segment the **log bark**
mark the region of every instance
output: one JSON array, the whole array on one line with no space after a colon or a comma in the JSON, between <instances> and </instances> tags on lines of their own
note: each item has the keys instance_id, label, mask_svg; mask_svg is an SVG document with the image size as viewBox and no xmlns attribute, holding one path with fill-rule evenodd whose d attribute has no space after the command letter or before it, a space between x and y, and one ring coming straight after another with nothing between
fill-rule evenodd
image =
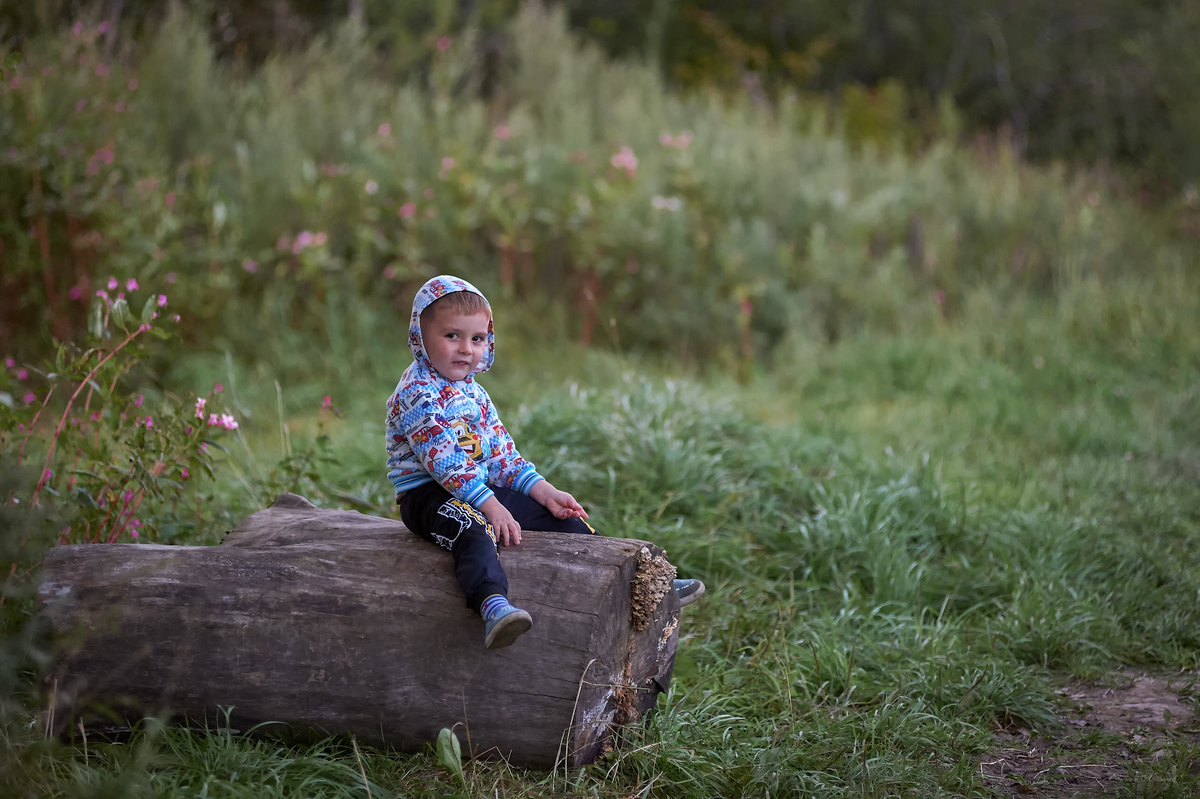
<instances>
[{"instance_id":1,"label":"log bark","mask_svg":"<svg viewBox=\"0 0 1200 799\"><path fill-rule=\"evenodd\" d=\"M272 506L248 518L217 546L111 545L62 546L47 553L39 596L40 607L61 647L50 677L52 726L60 729L98 704L120 712L162 712L224 722L221 709L233 708L230 723L284 722L301 731L352 735L374 744L411 751L435 740L440 729L452 727L472 756L502 756L517 765L541 767L588 764L613 747L621 727L641 719L669 685L678 637L679 605L668 581L675 575L661 548L638 540L536 532L501 552L514 602L533 614L534 627L509 648L489 652L483 645L483 623L466 604L453 578L449 554L413 535L398 521L353 512L317 509L302 497L285 494Z\"/></svg>"}]
</instances>

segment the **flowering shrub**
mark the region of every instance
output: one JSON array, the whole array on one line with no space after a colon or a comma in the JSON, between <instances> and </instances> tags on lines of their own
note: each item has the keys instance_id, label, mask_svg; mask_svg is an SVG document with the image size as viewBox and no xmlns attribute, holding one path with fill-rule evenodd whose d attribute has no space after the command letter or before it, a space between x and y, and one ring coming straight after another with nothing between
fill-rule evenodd
<instances>
[{"instance_id":1,"label":"flowering shrub","mask_svg":"<svg viewBox=\"0 0 1200 799\"><path fill-rule=\"evenodd\" d=\"M160 524L180 516L181 502L195 495L195 480L213 476L213 456L221 435L238 428L238 421L220 404L221 384L201 396L185 398L166 393L151 400L129 380L129 372L155 349L169 348L178 316L170 313L167 295L142 291L137 280L109 278L92 300L86 346L59 344L53 361L40 365L25 365L8 356L0 377L0 451L17 466L34 469L25 489L11 487L3 502L36 508L53 504L62 523L60 543L106 543L162 539ZM194 516L203 517L203 507L195 507Z\"/></svg>"}]
</instances>

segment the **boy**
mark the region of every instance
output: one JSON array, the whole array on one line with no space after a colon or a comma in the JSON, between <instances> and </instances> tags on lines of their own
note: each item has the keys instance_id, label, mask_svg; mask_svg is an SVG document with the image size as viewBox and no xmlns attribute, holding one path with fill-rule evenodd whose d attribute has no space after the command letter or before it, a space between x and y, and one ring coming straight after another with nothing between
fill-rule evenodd
<instances>
[{"instance_id":1,"label":"boy","mask_svg":"<svg viewBox=\"0 0 1200 799\"><path fill-rule=\"evenodd\" d=\"M490 305L476 288L462 279L444 274L426 281L414 298L409 330L409 346L414 358L387 402L386 437L388 476L395 487L402 520L411 531L453 553L455 576L469 606L485 620L485 646L491 650L508 646L532 626L531 614L508 603L508 582L498 558L498 545L520 544L522 529L592 534L587 512L571 494L553 487L518 451L485 390L474 378L491 367L494 359L494 338ZM676 587L682 605L696 600L705 589L698 580L677 580Z\"/></svg>"}]
</instances>

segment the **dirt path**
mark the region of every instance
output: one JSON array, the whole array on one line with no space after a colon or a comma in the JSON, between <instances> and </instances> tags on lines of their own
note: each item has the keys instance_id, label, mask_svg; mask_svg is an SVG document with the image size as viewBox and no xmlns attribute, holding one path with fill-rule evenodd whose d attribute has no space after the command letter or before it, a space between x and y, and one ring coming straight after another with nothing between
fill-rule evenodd
<instances>
[{"instance_id":1,"label":"dirt path","mask_svg":"<svg viewBox=\"0 0 1200 799\"><path fill-rule=\"evenodd\" d=\"M1157 676L1136 672L1124 672L1101 684L1070 684L1059 691L1065 702L1061 728L1038 736L1025 731L998 734L996 750L981 759L980 768L987 781L1002 797L1107 797L1142 794L1139 785L1176 796L1170 786L1178 781L1178 772L1172 770L1182 759L1191 781L1200 782L1199 763L1192 757L1200 746L1200 733L1195 706L1200 675L1184 674Z\"/></svg>"}]
</instances>

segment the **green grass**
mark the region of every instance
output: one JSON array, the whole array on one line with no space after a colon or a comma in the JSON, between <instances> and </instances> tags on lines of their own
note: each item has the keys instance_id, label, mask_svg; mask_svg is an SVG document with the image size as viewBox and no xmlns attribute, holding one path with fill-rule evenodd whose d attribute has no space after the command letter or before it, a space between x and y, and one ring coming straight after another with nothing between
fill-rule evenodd
<instances>
[{"instance_id":1,"label":"green grass","mask_svg":"<svg viewBox=\"0 0 1200 799\"><path fill-rule=\"evenodd\" d=\"M493 795L599 796L989 795L976 764L996 728L1055 729L1057 679L1098 676L1127 666L1163 670L1196 669L1200 642L1197 458L1200 449L1191 413L1200 375L1192 355L1122 365L1061 339L1022 344L1029 327L1050 324L1031 316L1021 328L988 331L993 352L970 334L850 340L834 349L797 354L797 364L744 386L713 376L668 375L645 363L594 353L524 355L499 368L492 388L525 452L587 504L602 532L662 543L682 572L708 581L710 596L685 614L673 687L656 716L607 760L573 774L526 772L491 763L468 767L464 793L428 754L359 753L341 739L306 748L230 735L164 730L116 747L48 749L23 771L43 795L102 794L108 790L167 796L208 795L366 795L359 762L376 796ZM318 420L312 386L284 420L293 454L313 451L315 435L329 434L328 459L305 489L324 504L344 504L347 492L385 509L388 492L378 466L379 407L391 381L374 376L347 391L343 418ZM237 474L220 486L216 500L248 512L265 500L283 448L274 387L262 381L231 381L231 390L249 412ZM1181 740L1131 772L1129 790L1161 796L1196 781L1194 746ZM9 752L27 759L39 748L21 744Z\"/></svg>"}]
</instances>

